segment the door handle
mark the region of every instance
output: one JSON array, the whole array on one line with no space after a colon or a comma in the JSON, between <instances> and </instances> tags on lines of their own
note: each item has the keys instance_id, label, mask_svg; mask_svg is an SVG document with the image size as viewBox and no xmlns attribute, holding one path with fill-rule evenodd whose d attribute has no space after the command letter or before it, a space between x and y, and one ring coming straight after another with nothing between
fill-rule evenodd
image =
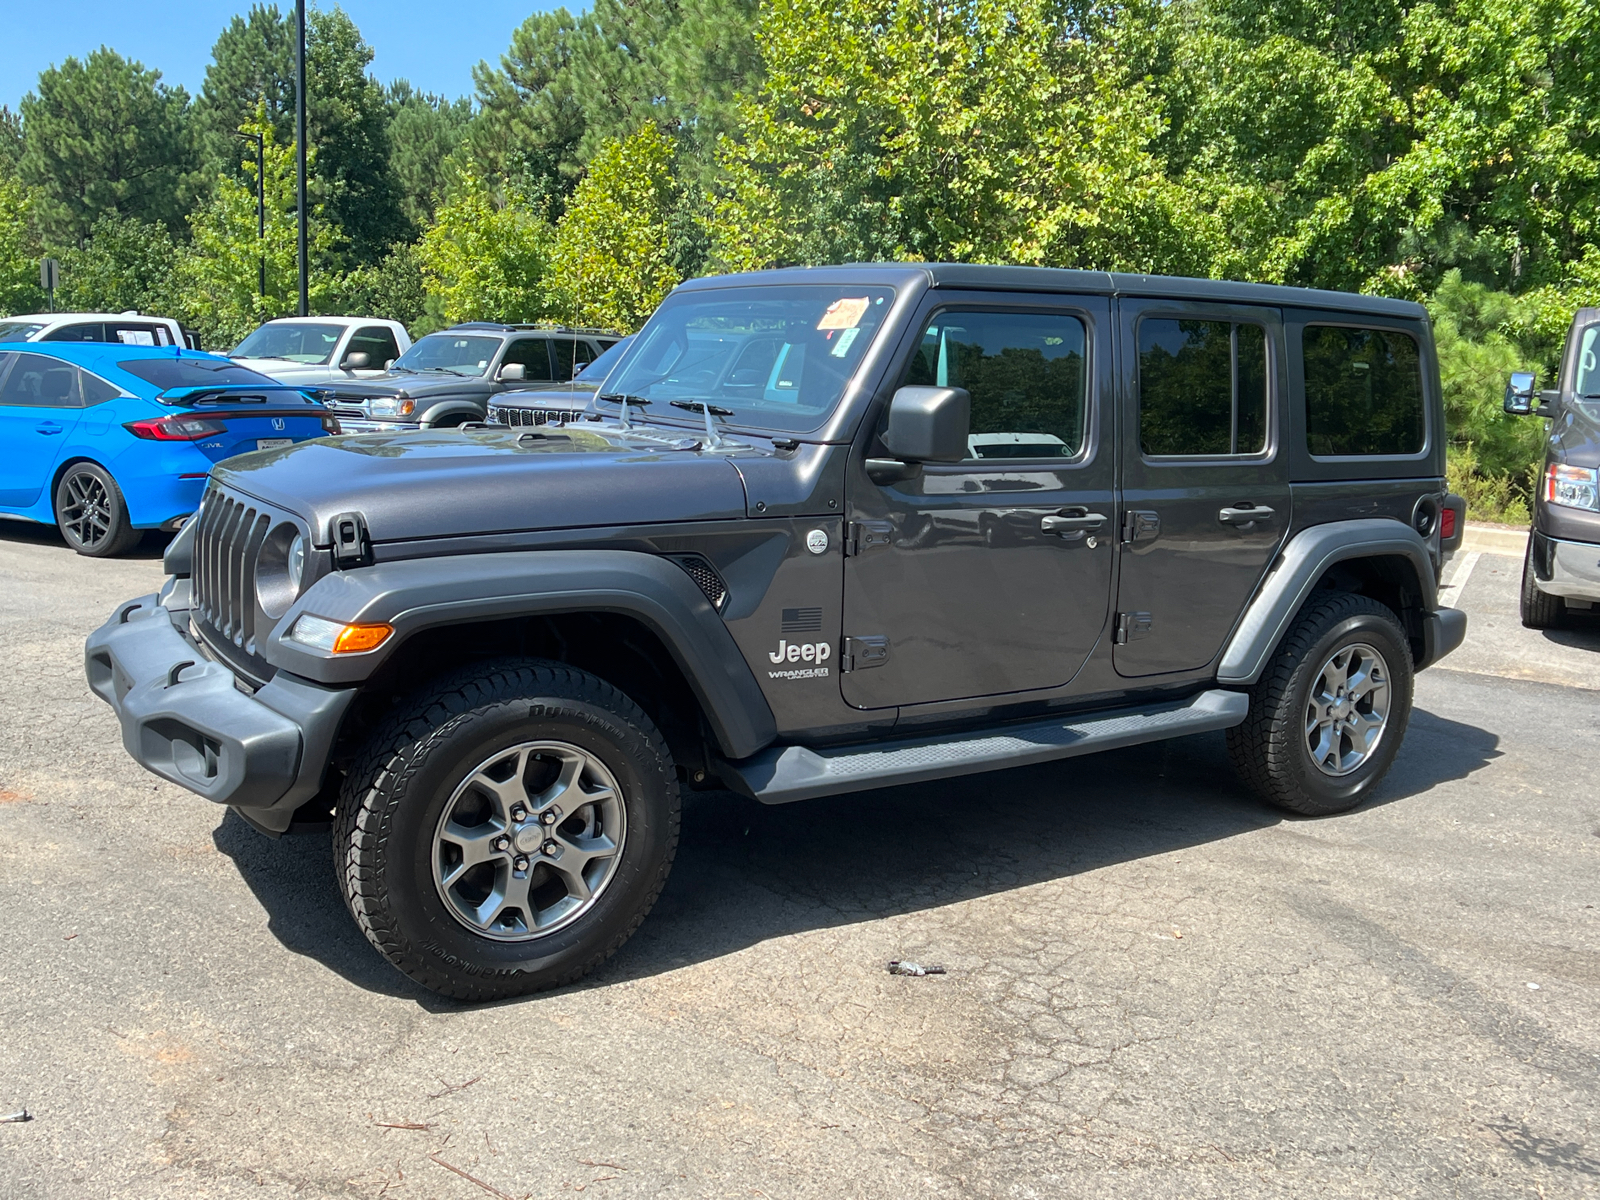
<instances>
[{"instance_id":1,"label":"door handle","mask_svg":"<svg viewBox=\"0 0 1600 1200\"><path fill-rule=\"evenodd\" d=\"M55 435L63 432L63 426L55 422L51 421L49 422L43 422L36 426L36 432L45 435Z\"/></svg>"},{"instance_id":2,"label":"door handle","mask_svg":"<svg viewBox=\"0 0 1600 1200\"><path fill-rule=\"evenodd\" d=\"M1242 527L1269 520L1274 516L1274 509L1264 506L1253 506L1249 507L1225 507L1218 512L1218 522L1227 525L1233 525Z\"/></svg>"},{"instance_id":3,"label":"door handle","mask_svg":"<svg viewBox=\"0 0 1600 1200\"><path fill-rule=\"evenodd\" d=\"M1040 527L1042 532L1065 535L1076 532L1097 532L1105 523L1107 518L1102 514L1089 512L1079 515L1046 515L1041 520Z\"/></svg>"}]
</instances>

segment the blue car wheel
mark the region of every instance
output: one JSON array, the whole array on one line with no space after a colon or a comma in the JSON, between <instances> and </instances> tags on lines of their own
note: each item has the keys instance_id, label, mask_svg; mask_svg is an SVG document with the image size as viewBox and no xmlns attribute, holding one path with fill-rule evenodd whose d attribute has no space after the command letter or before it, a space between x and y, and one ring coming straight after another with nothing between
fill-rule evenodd
<instances>
[{"instance_id":1,"label":"blue car wheel","mask_svg":"<svg viewBox=\"0 0 1600 1200\"><path fill-rule=\"evenodd\" d=\"M58 527L67 543L79 554L94 557L108 557L120 554L131 548L140 540L141 532L133 526L122 492L110 474L93 462L81 462L70 467L57 484L54 505Z\"/></svg>"}]
</instances>

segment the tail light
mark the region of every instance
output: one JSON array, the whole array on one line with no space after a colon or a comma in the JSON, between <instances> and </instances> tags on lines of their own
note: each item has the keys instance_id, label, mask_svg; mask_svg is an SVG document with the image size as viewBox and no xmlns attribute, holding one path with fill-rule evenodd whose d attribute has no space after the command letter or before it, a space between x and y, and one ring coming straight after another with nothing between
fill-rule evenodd
<instances>
[{"instance_id":1,"label":"tail light","mask_svg":"<svg viewBox=\"0 0 1600 1200\"><path fill-rule=\"evenodd\" d=\"M149 418L126 423L123 427L136 437L147 440L181 442L194 441L225 432L225 426L222 422L191 415L179 415L157 418Z\"/></svg>"},{"instance_id":2,"label":"tail light","mask_svg":"<svg viewBox=\"0 0 1600 1200\"><path fill-rule=\"evenodd\" d=\"M1453 538L1456 532L1457 516L1454 508L1446 507L1441 510L1439 519L1441 539L1447 541Z\"/></svg>"}]
</instances>

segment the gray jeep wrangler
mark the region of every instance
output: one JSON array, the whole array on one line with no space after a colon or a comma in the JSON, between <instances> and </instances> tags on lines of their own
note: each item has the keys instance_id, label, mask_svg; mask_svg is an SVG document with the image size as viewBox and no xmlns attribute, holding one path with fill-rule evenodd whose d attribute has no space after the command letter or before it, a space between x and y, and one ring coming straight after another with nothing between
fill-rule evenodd
<instances>
[{"instance_id":1,"label":"gray jeep wrangler","mask_svg":"<svg viewBox=\"0 0 1600 1200\"><path fill-rule=\"evenodd\" d=\"M267 834L332 823L336 872L352 913L379 952L425 987L466 1000L512 995L577 980L625 942L660 894L675 852L682 790L724 787L772 804L1041 762L1219 729L1246 784L1269 802L1303 815L1335 814L1362 802L1387 772L1408 726L1414 674L1460 645L1465 615L1436 604L1436 573L1461 528L1462 503L1443 487L1445 441L1435 352L1423 308L1396 300L1211 281L965 265L880 265L786 270L695 281L676 289L628 348L579 422L544 430L486 427L328 438L219 464L198 515L168 549L163 591L124 603L86 645L89 685L116 709L128 751L153 772L227 806Z\"/></svg>"}]
</instances>

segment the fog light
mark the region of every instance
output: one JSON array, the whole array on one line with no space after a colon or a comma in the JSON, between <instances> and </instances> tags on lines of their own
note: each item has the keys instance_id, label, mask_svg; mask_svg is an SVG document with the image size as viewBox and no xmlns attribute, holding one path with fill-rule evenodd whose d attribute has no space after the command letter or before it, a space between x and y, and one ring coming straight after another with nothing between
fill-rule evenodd
<instances>
[{"instance_id":1,"label":"fog light","mask_svg":"<svg viewBox=\"0 0 1600 1200\"><path fill-rule=\"evenodd\" d=\"M393 632L393 627L385 623L363 624L346 624L303 613L296 621L288 636L289 640L332 654L360 653L372 650L384 643Z\"/></svg>"}]
</instances>

